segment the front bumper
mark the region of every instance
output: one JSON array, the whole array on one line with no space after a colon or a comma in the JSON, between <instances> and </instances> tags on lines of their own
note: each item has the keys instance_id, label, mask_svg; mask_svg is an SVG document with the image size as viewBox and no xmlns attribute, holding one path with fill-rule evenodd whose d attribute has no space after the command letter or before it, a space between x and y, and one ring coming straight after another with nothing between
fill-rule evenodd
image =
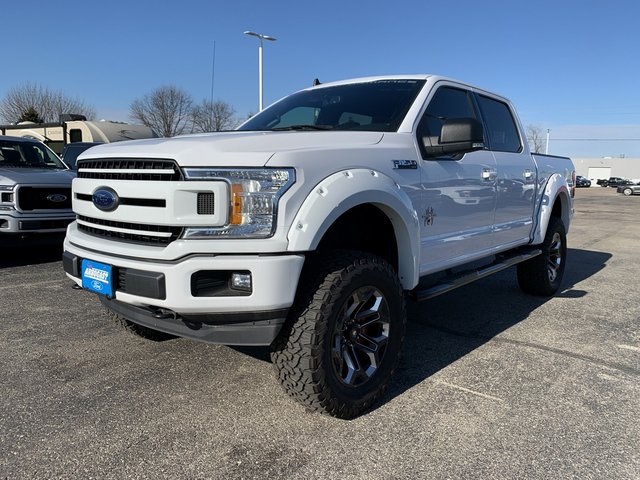
<instances>
[{"instance_id":1,"label":"front bumper","mask_svg":"<svg viewBox=\"0 0 640 480\"><path fill-rule=\"evenodd\" d=\"M99 297L108 309L135 323L172 334L206 342L241 345L265 345L271 343L279 331L293 302L305 256L293 254L273 255L234 255L194 254L175 260L160 261L110 255L80 247L66 238L64 246L63 264L66 274L81 287L81 261L86 259L111 265L114 272L114 298ZM210 285L217 278L224 278L229 272L250 272L252 282L251 292L244 292ZM203 276L212 276L201 281Z\"/></svg>"},{"instance_id":2,"label":"front bumper","mask_svg":"<svg viewBox=\"0 0 640 480\"><path fill-rule=\"evenodd\" d=\"M63 215L39 214L19 214L15 215L7 214L0 214L0 234L5 233L9 234L54 233L64 233L68 225L76 219L73 213Z\"/></svg>"}]
</instances>

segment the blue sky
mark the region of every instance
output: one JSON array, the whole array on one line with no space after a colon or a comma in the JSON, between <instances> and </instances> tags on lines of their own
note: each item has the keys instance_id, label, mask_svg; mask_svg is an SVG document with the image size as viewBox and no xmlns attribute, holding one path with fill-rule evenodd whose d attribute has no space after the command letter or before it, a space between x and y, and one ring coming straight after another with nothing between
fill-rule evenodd
<instances>
[{"instance_id":1,"label":"blue sky","mask_svg":"<svg viewBox=\"0 0 640 480\"><path fill-rule=\"evenodd\" d=\"M7 0L0 6L2 51L0 73L0 99L11 88L29 82L64 92L95 107L99 118L127 121L130 103L162 85L175 85L189 92L198 102L211 96L212 74L215 99L229 102L242 117L258 109L258 40L242 34L249 29L278 38L264 45L264 100L266 105L311 83L316 77L323 81L379 74L434 73L453 77L505 95L513 101L524 124L532 124L550 132L550 153L587 157L614 156L640 157L640 27L640 3L634 0L585 1L570 0L486 1L334 1L183 0L170 2L141 0L99 2L68 0L64 2Z\"/></svg>"}]
</instances>

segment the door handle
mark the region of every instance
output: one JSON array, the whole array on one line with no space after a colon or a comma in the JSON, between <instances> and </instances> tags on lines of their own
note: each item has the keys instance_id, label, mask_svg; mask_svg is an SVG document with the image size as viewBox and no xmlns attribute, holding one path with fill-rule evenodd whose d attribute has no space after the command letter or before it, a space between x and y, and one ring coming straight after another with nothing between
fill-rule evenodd
<instances>
[{"instance_id":1,"label":"door handle","mask_svg":"<svg viewBox=\"0 0 640 480\"><path fill-rule=\"evenodd\" d=\"M497 172L488 168L484 168L481 175L482 179L482 180L486 181L495 179Z\"/></svg>"},{"instance_id":2,"label":"door handle","mask_svg":"<svg viewBox=\"0 0 640 480\"><path fill-rule=\"evenodd\" d=\"M533 175L533 172L529 169L525 169L523 173L523 177L528 180L529 179L531 179Z\"/></svg>"}]
</instances>

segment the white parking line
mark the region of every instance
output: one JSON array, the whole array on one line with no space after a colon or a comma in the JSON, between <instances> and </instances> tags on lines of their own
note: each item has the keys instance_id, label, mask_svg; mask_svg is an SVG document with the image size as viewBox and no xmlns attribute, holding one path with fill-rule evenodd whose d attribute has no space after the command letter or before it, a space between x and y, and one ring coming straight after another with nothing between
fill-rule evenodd
<instances>
[{"instance_id":1,"label":"white parking line","mask_svg":"<svg viewBox=\"0 0 640 480\"><path fill-rule=\"evenodd\" d=\"M463 387L446 382L438 380L436 382L449 387L468 393L488 399L495 401L504 402L505 400L501 398L493 396L479 392Z\"/></svg>"},{"instance_id":2,"label":"white parking line","mask_svg":"<svg viewBox=\"0 0 640 480\"><path fill-rule=\"evenodd\" d=\"M639 347L628 345L620 344L622 345L617 345L618 348L629 350L637 352L640 352L640 347Z\"/></svg>"},{"instance_id":3,"label":"white parking line","mask_svg":"<svg viewBox=\"0 0 640 480\"><path fill-rule=\"evenodd\" d=\"M33 286L42 286L51 284L60 283L60 279L55 279L53 280L44 281L36 282L31 282L19 284L13 284L5 286L0 286L0 290L5 290L14 289L22 287Z\"/></svg>"}]
</instances>

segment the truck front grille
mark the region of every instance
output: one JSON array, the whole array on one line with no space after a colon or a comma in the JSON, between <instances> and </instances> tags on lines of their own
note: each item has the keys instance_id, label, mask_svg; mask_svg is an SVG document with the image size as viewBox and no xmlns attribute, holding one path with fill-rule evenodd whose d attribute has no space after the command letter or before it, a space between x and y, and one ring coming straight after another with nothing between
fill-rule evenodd
<instances>
[{"instance_id":1,"label":"truck front grille","mask_svg":"<svg viewBox=\"0 0 640 480\"><path fill-rule=\"evenodd\" d=\"M71 187L58 187L20 186L17 191L17 208L22 211L43 210L52 210L71 209Z\"/></svg>"},{"instance_id":2,"label":"truck front grille","mask_svg":"<svg viewBox=\"0 0 640 480\"><path fill-rule=\"evenodd\" d=\"M91 159L83 160L78 162L78 178L118 180L151 181L182 181L184 178L181 170L175 161L163 159L128 159Z\"/></svg>"},{"instance_id":3,"label":"truck front grille","mask_svg":"<svg viewBox=\"0 0 640 480\"><path fill-rule=\"evenodd\" d=\"M154 246L165 246L176 240L182 234L183 228L178 227L122 222L101 219L83 216L78 215L77 219L78 229L83 232L91 235L114 240Z\"/></svg>"},{"instance_id":4,"label":"truck front grille","mask_svg":"<svg viewBox=\"0 0 640 480\"><path fill-rule=\"evenodd\" d=\"M86 159L78 162L77 179L108 180L143 182L176 182L185 180L182 171L174 160L160 159L108 158L110 159ZM182 235L184 228L180 226L124 222L111 219L102 219L88 216L86 211L84 215L79 214L77 218L77 225L79 230L90 235L115 241L163 247L170 244ZM144 198L132 198L120 197L120 204L124 205L140 207L139 219L154 222L145 215L145 208L156 210L167 207L166 199ZM91 202L91 196L86 192L76 194L76 199L85 202ZM167 190L172 188L167 184ZM79 207L80 211L85 207Z\"/></svg>"}]
</instances>

